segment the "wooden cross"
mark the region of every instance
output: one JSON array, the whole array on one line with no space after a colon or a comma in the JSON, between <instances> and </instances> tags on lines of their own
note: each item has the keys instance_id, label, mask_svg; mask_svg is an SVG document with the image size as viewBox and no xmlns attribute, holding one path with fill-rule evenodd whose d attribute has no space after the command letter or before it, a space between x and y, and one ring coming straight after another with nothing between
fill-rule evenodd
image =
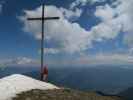
<instances>
[{"instance_id":1,"label":"wooden cross","mask_svg":"<svg viewBox=\"0 0 133 100\"><path fill-rule=\"evenodd\" d=\"M45 17L44 13L45 5L44 3L42 6L42 16L37 18L28 18L28 20L33 21L37 21L37 20L41 21L42 27L41 40L41 80L43 80L43 78L42 74L44 63L44 22L47 20L57 20L60 18L58 17Z\"/></svg>"}]
</instances>

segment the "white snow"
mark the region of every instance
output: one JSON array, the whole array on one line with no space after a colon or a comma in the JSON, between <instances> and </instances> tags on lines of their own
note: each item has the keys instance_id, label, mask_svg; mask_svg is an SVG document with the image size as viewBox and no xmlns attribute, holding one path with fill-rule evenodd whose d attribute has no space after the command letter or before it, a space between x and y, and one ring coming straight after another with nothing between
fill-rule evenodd
<instances>
[{"instance_id":1,"label":"white snow","mask_svg":"<svg viewBox=\"0 0 133 100\"><path fill-rule=\"evenodd\" d=\"M37 80L34 79L23 75L17 74L13 74L15 75L8 76L4 78L0 79L0 100L11 100L11 98L16 96L16 94L18 94L22 92L34 89L48 90L49 89L59 89L59 88L49 83L44 82Z\"/></svg>"}]
</instances>

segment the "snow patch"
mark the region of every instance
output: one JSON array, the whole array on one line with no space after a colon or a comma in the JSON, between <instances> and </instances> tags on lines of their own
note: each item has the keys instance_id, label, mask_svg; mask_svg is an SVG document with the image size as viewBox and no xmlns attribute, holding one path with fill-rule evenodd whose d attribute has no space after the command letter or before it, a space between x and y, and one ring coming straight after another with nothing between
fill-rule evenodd
<instances>
[{"instance_id":1,"label":"snow patch","mask_svg":"<svg viewBox=\"0 0 133 100\"><path fill-rule=\"evenodd\" d=\"M48 90L49 89L59 89L59 88L49 83L44 82L37 80L31 78L23 75L17 74L13 74L15 75L8 76L4 78L0 79L0 100L11 100L11 98L16 96L16 94L18 94L22 92L27 91L34 89Z\"/></svg>"}]
</instances>

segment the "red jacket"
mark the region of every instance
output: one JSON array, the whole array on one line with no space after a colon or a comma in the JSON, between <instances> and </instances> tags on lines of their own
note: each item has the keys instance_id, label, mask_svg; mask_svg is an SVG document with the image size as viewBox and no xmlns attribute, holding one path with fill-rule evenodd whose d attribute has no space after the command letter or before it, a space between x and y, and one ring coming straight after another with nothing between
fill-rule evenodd
<instances>
[{"instance_id":1,"label":"red jacket","mask_svg":"<svg viewBox=\"0 0 133 100\"><path fill-rule=\"evenodd\" d=\"M48 68L45 66L43 70L43 74L48 75Z\"/></svg>"}]
</instances>

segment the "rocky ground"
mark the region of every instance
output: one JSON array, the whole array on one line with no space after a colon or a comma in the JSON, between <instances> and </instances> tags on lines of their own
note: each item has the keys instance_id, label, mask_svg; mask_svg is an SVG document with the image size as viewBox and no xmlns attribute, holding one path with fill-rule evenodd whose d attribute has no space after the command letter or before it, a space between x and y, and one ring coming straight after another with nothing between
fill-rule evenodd
<instances>
[{"instance_id":1,"label":"rocky ground","mask_svg":"<svg viewBox=\"0 0 133 100\"><path fill-rule=\"evenodd\" d=\"M84 92L68 89L61 89L59 90L32 90L27 92L23 92L23 93L16 95L18 96L12 99L14 100L123 100L119 97L115 96L104 96L99 94L95 92Z\"/></svg>"}]
</instances>

